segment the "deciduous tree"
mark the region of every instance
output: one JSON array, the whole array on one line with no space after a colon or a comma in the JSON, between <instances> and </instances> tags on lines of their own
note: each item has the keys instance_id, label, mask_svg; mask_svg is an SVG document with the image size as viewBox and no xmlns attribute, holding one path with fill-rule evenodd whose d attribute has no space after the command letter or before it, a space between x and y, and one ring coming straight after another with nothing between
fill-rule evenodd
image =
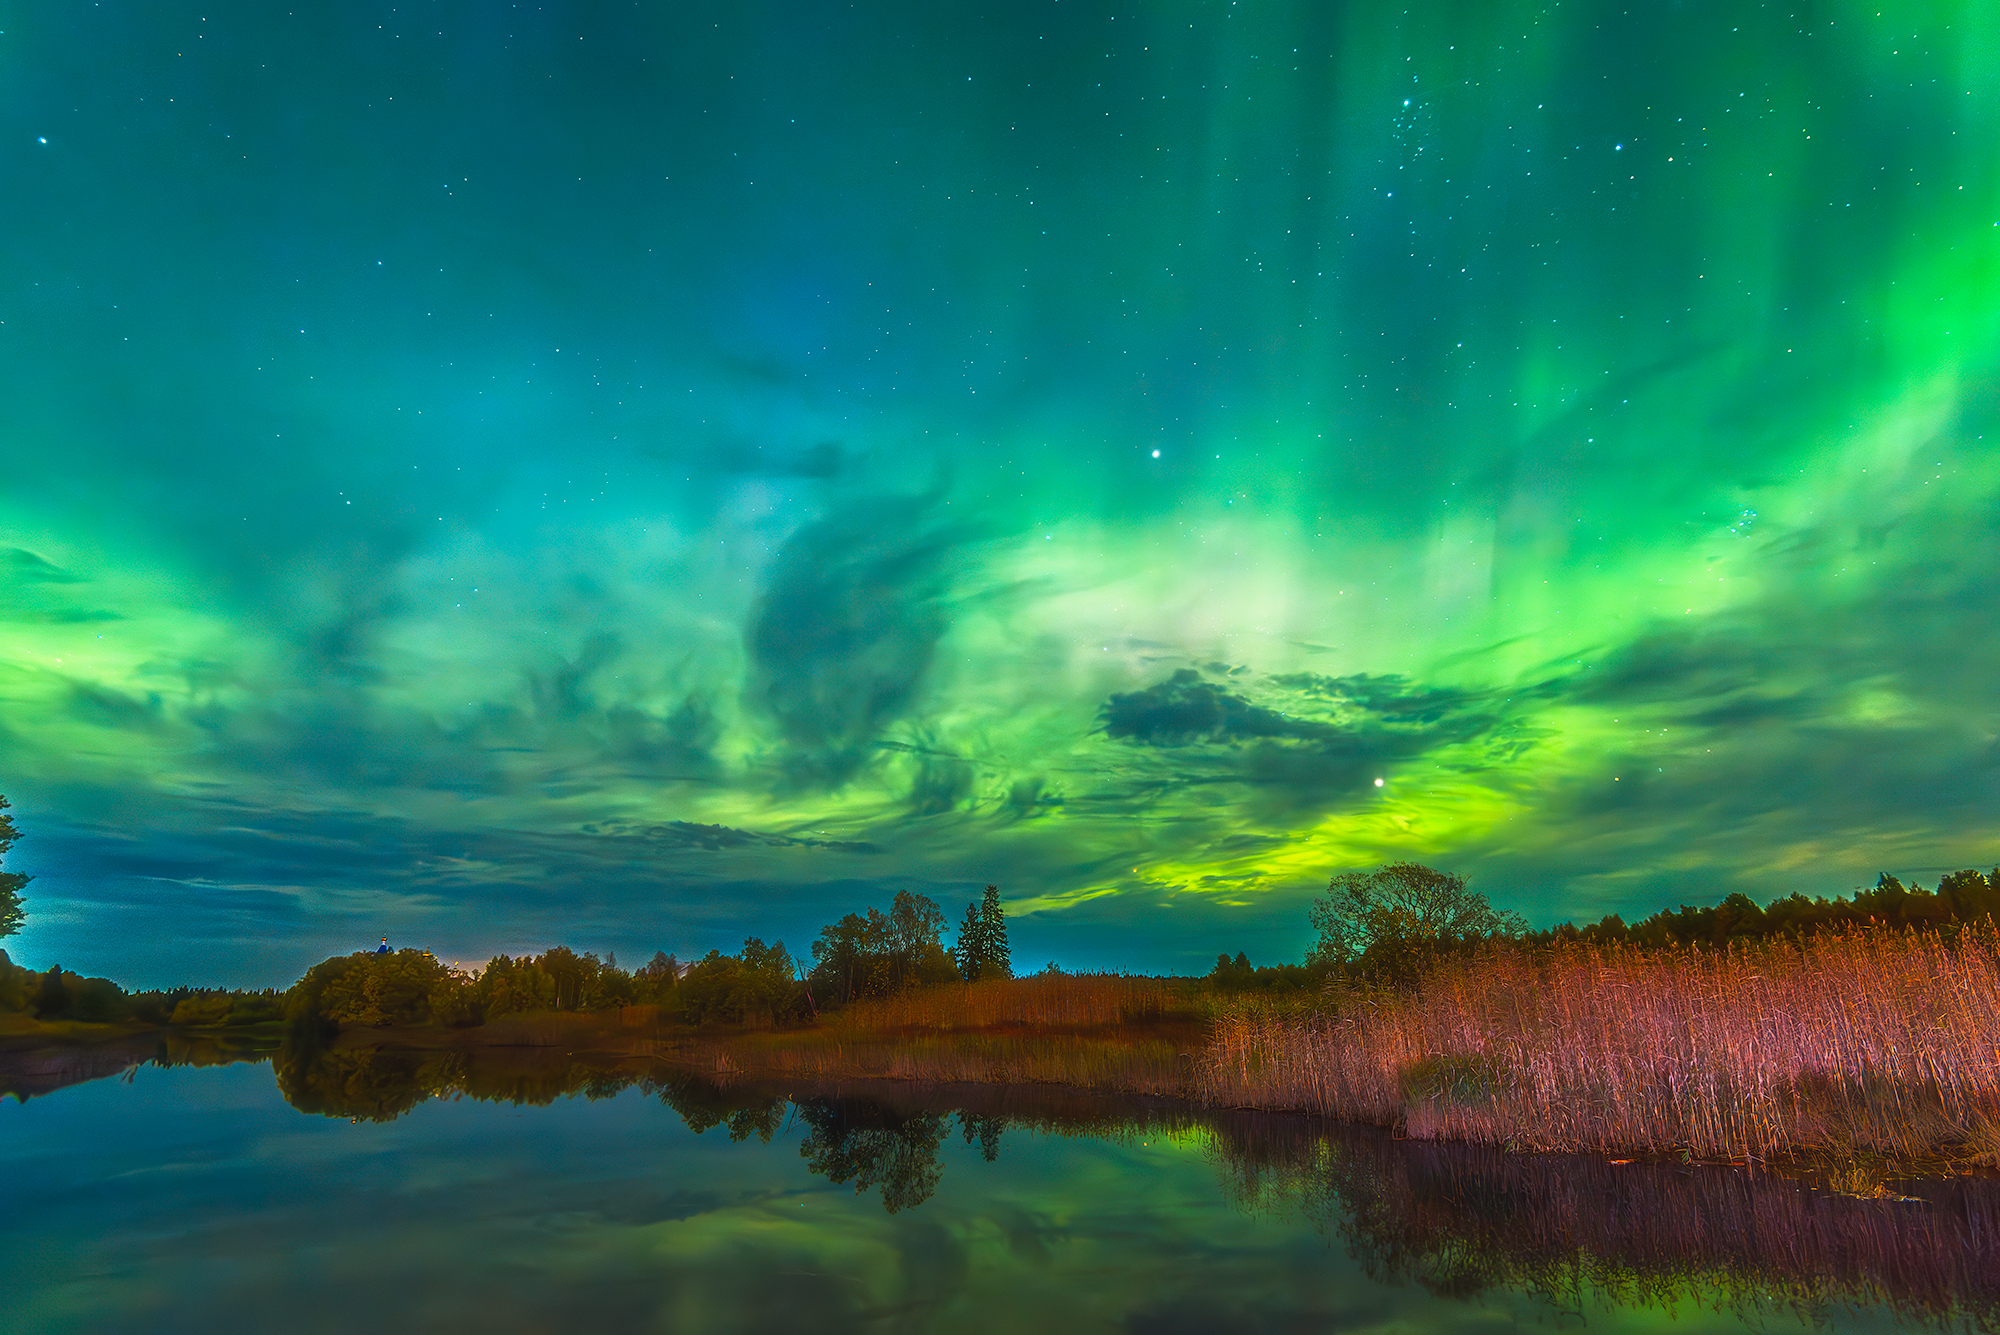
<instances>
[{"instance_id":1,"label":"deciduous tree","mask_svg":"<svg viewBox=\"0 0 2000 1335\"><path fill-rule=\"evenodd\" d=\"M1471 891L1463 877L1416 864L1397 862L1372 873L1346 873L1332 878L1328 893L1311 904L1310 919L1319 936L1311 955L1312 962L1358 967L1402 983L1409 981L1427 960L1446 948L1480 939L1525 933L1528 924L1519 914L1495 909L1483 895Z\"/></svg>"}]
</instances>

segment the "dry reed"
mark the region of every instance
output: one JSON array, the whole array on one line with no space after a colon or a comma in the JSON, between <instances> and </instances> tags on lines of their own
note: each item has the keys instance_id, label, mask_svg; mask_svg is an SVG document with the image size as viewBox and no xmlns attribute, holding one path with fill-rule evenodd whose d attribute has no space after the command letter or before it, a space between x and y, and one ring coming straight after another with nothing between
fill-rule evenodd
<instances>
[{"instance_id":1,"label":"dry reed","mask_svg":"<svg viewBox=\"0 0 2000 1335\"><path fill-rule=\"evenodd\" d=\"M1948 943L1936 935L1854 931L1788 944L1652 953L1612 947L1501 952L1432 974L1410 995L1337 994L1314 1016L1288 1016L1225 1010L1216 1017L1198 1081L1204 1098L1223 1105L1298 1110L1396 1125L1408 1136L1485 1141L1541 1150L1678 1150L1704 1157L1761 1157L1793 1149L1873 1150L1902 1155L1953 1153L1981 1162L2000 1163L2000 940L1990 928Z\"/></svg>"},{"instance_id":2,"label":"dry reed","mask_svg":"<svg viewBox=\"0 0 2000 1335\"><path fill-rule=\"evenodd\" d=\"M755 1071L792 1078L860 1078L995 1084L1052 1084L1099 1090L1188 1095L1200 1033L1190 985L1166 980L1105 975L1044 975L925 989L854 1003L810 1028L694 1040L680 1046L681 1058L722 1073Z\"/></svg>"},{"instance_id":3,"label":"dry reed","mask_svg":"<svg viewBox=\"0 0 2000 1335\"><path fill-rule=\"evenodd\" d=\"M990 1029L1011 1026L1072 1029L1084 1027L1143 1024L1188 1008L1187 985L1161 979L1112 975L1074 974L1034 976L914 990L890 997L857 1002L828 1017L832 1028L855 1031Z\"/></svg>"},{"instance_id":4,"label":"dry reed","mask_svg":"<svg viewBox=\"0 0 2000 1335\"><path fill-rule=\"evenodd\" d=\"M688 1043L673 1058L719 1074L750 1073L812 1079L885 1079L943 1083L1052 1084L1087 1089L1184 1096L1190 1093L1194 1053L1185 1045L1166 1040L1107 1039L1058 1034L1023 1035L956 1032L931 1035L843 1035L821 1031L795 1031Z\"/></svg>"}]
</instances>

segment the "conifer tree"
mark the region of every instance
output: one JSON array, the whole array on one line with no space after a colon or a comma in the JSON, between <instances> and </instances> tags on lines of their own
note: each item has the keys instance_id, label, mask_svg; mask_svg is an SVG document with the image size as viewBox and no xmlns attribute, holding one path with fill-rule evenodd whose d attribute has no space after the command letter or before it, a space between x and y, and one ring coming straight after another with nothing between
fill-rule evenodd
<instances>
[{"instance_id":1,"label":"conifer tree","mask_svg":"<svg viewBox=\"0 0 2000 1335\"><path fill-rule=\"evenodd\" d=\"M981 977L1011 978L1011 960L1004 915L997 886L987 885L984 890L981 908L981 921L984 932L986 952L982 965Z\"/></svg>"},{"instance_id":2,"label":"conifer tree","mask_svg":"<svg viewBox=\"0 0 2000 1335\"><path fill-rule=\"evenodd\" d=\"M968 903L952 953L962 978L969 982L978 981L980 967L984 957L982 942L983 928L978 900Z\"/></svg>"},{"instance_id":3,"label":"conifer tree","mask_svg":"<svg viewBox=\"0 0 2000 1335\"><path fill-rule=\"evenodd\" d=\"M0 938L17 933L23 924L24 914L21 904L21 892L31 878L25 875L0 871ZM10 817L4 814L10 805L4 796L0 796L0 859L4 857L11 846L20 836Z\"/></svg>"},{"instance_id":4,"label":"conifer tree","mask_svg":"<svg viewBox=\"0 0 2000 1335\"><path fill-rule=\"evenodd\" d=\"M981 900L969 903L960 928L954 955L962 977L969 981L1011 977L1010 954L1004 916L997 887L988 885Z\"/></svg>"}]
</instances>

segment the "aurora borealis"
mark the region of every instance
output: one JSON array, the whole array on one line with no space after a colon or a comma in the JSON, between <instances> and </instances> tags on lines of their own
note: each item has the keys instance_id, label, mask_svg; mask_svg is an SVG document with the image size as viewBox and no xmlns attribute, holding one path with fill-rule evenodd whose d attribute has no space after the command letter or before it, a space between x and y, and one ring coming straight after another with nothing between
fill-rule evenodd
<instances>
[{"instance_id":1,"label":"aurora borealis","mask_svg":"<svg viewBox=\"0 0 2000 1335\"><path fill-rule=\"evenodd\" d=\"M25 834L8 867L36 874L15 958L153 983L286 984L315 959L389 936L457 959L546 946L693 953L756 933L802 949L821 922L909 887L956 911L988 881L1006 892L1018 964L1196 970L1223 948L1269 963L1304 950L1304 903L1334 872L1406 858L1452 869L1533 921L1855 885L2000 860L2000 458L2000 42L1989 4L1409 4L1024 0L987 10L909 3L262 4L161 1L0 11L0 783Z\"/></svg>"}]
</instances>

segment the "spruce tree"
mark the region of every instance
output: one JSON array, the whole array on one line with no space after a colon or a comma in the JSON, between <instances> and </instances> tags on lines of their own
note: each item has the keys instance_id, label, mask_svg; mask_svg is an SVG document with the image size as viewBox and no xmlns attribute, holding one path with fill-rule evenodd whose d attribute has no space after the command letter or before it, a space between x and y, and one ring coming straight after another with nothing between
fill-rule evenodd
<instances>
[{"instance_id":1,"label":"spruce tree","mask_svg":"<svg viewBox=\"0 0 2000 1335\"><path fill-rule=\"evenodd\" d=\"M21 904L21 893L31 878L25 875L0 871L0 938L19 932L24 920L24 914ZM4 857L10 847L20 836L10 817L4 814L10 805L4 796L0 796L0 859Z\"/></svg>"},{"instance_id":2,"label":"spruce tree","mask_svg":"<svg viewBox=\"0 0 2000 1335\"><path fill-rule=\"evenodd\" d=\"M983 926L979 902L969 902L959 929L952 955L962 978L967 982L978 981L985 954L982 940Z\"/></svg>"},{"instance_id":3,"label":"spruce tree","mask_svg":"<svg viewBox=\"0 0 2000 1335\"><path fill-rule=\"evenodd\" d=\"M980 909L981 937L984 948L980 977L1011 978L1010 950L998 886L989 885L985 888Z\"/></svg>"}]
</instances>

